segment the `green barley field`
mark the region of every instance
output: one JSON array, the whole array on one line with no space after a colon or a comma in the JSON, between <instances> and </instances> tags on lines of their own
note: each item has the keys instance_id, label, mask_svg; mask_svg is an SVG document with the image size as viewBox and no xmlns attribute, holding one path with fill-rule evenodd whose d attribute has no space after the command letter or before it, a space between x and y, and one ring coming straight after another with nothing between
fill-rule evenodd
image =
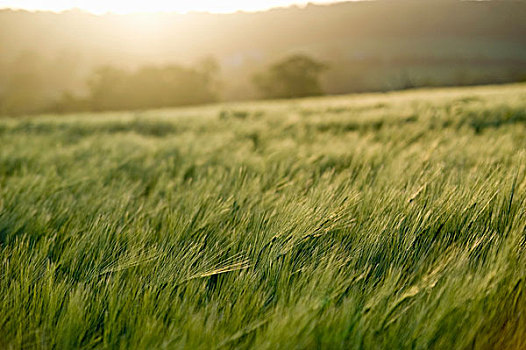
<instances>
[{"instance_id":1,"label":"green barley field","mask_svg":"<svg viewBox=\"0 0 526 350\"><path fill-rule=\"evenodd\" d=\"M526 345L526 84L455 89L418 90L392 93L217 105L166 110L10 118L0 118L0 349L525 349Z\"/></svg>"}]
</instances>

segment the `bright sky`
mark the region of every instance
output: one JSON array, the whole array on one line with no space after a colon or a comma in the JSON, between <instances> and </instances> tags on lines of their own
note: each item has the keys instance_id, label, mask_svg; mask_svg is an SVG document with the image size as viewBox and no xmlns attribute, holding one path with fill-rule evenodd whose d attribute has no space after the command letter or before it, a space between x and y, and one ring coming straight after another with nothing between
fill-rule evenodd
<instances>
[{"instance_id":1,"label":"bright sky","mask_svg":"<svg viewBox=\"0 0 526 350\"><path fill-rule=\"evenodd\" d=\"M109 12L123 14L129 13L152 12L178 12L183 13L194 11L223 13L234 12L239 10L248 11L252 11L265 10L274 7L281 7L288 6L293 4L304 5L309 2L318 3L329 3L343 0L313 0L309 1L297 0L233 0L229 1L211 0L175 0L171 1L167 0L0 0L0 8L7 8L33 10L61 11L76 8L97 14L101 14Z\"/></svg>"}]
</instances>

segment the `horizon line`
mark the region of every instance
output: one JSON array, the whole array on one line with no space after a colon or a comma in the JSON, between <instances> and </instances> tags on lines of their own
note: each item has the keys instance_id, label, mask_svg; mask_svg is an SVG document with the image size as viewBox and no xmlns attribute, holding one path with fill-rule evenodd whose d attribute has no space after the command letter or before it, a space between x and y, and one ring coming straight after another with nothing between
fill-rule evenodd
<instances>
[{"instance_id":1,"label":"horizon line","mask_svg":"<svg viewBox=\"0 0 526 350\"><path fill-rule=\"evenodd\" d=\"M318 6L323 7L345 3L358 2L373 2L377 0L331 0L327 1L313 1L293 3L286 5L277 5L266 8L250 9L243 9L219 11L213 10L189 10L185 11L171 10L152 10L123 12L111 10L105 11L94 11L80 7L74 7L57 10L40 8L29 8L12 6L0 7L0 11L24 12L33 13L47 13L56 14L79 13L97 16L117 16L140 15L168 15L172 14L181 15L204 14L217 15L244 14L264 13L275 10L302 9L313 6Z\"/></svg>"}]
</instances>

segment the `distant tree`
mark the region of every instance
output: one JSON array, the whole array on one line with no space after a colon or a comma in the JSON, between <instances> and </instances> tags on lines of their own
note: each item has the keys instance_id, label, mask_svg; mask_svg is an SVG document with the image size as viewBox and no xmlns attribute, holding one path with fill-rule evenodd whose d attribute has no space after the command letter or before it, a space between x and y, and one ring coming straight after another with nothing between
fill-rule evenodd
<instances>
[{"instance_id":1,"label":"distant tree","mask_svg":"<svg viewBox=\"0 0 526 350\"><path fill-rule=\"evenodd\" d=\"M324 93L320 83L320 74L328 68L325 64L305 55L297 54L286 58L270 66L267 71L254 76L254 83L265 98L291 98L321 95Z\"/></svg>"},{"instance_id":2,"label":"distant tree","mask_svg":"<svg viewBox=\"0 0 526 350\"><path fill-rule=\"evenodd\" d=\"M127 74L125 71L109 66L104 66L95 70L95 71L88 81L88 85L90 93L88 98L92 109L96 111L111 109L118 109L123 108L126 104L126 95L125 91L126 87L126 78Z\"/></svg>"},{"instance_id":3,"label":"distant tree","mask_svg":"<svg viewBox=\"0 0 526 350\"><path fill-rule=\"evenodd\" d=\"M200 73L204 79L209 89L214 92L215 99L219 98L215 94L216 91L220 91L221 85L219 80L219 76L221 68L219 63L215 57L211 56L206 56L197 62L195 67L196 71Z\"/></svg>"},{"instance_id":4,"label":"distant tree","mask_svg":"<svg viewBox=\"0 0 526 350\"><path fill-rule=\"evenodd\" d=\"M197 63L196 68L210 83L214 82L218 75L220 70L220 66L217 60L212 56L206 56Z\"/></svg>"},{"instance_id":5,"label":"distant tree","mask_svg":"<svg viewBox=\"0 0 526 350\"><path fill-rule=\"evenodd\" d=\"M87 99L94 110L144 109L196 104L212 102L216 100L214 84L217 67L212 60L207 60L196 68L176 65L158 66L147 66L131 72L111 67L102 67L95 72L89 82L89 95Z\"/></svg>"}]
</instances>

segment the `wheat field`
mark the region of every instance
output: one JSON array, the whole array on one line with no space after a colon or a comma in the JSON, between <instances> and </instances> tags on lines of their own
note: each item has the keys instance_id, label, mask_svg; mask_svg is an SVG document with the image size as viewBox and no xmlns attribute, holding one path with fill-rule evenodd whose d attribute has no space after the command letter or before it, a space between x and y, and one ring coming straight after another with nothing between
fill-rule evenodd
<instances>
[{"instance_id":1,"label":"wheat field","mask_svg":"<svg viewBox=\"0 0 526 350\"><path fill-rule=\"evenodd\" d=\"M121 348L126 349L517 349L526 348L526 84L412 91L292 100L236 103L176 109L0 119L0 348L15 349Z\"/></svg>"}]
</instances>

